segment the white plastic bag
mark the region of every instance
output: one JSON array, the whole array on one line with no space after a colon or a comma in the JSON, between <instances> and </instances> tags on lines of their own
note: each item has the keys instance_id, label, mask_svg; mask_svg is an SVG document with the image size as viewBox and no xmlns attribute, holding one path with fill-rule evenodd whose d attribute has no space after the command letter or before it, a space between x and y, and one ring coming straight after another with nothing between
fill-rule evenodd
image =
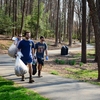
<instances>
[{"instance_id":1,"label":"white plastic bag","mask_svg":"<svg viewBox=\"0 0 100 100\"><path fill-rule=\"evenodd\" d=\"M17 37L13 37L12 40L15 40L13 41L17 40Z\"/></svg>"},{"instance_id":2,"label":"white plastic bag","mask_svg":"<svg viewBox=\"0 0 100 100\"><path fill-rule=\"evenodd\" d=\"M19 51L18 50L17 55L19 58L23 57L23 54Z\"/></svg>"},{"instance_id":3,"label":"white plastic bag","mask_svg":"<svg viewBox=\"0 0 100 100\"><path fill-rule=\"evenodd\" d=\"M28 68L18 56L16 59L15 66L14 71L15 69L15 73L17 76L21 76L27 73L28 72Z\"/></svg>"},{"instance_id":4,"label":"white plastic bag","mask_svg":"<svg viewBox=\"0 0 100 100\"><path fill-rule=\"evenodd\" d=\"M8 55L12 57L15 57L16 52L17 54L17 48L15 44L14 46L14 42L9 48L8 51Z\"/></svg>"}]
</instances>

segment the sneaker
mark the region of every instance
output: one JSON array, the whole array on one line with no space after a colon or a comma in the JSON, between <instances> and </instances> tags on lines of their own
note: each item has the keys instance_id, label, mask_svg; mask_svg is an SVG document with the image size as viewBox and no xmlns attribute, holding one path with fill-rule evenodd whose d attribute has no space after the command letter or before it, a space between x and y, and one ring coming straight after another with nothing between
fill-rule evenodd
<instances>
[{"instance_id":1,"label":"sneaker","mask_svg":"<svg viewBox=\"0 0 100 100\"><path fill-rule=\"evenodd\" d=\"M35 81L32 79L28 81L30 82L28 83L33 83Z\"/></svg>"}]
</instances>

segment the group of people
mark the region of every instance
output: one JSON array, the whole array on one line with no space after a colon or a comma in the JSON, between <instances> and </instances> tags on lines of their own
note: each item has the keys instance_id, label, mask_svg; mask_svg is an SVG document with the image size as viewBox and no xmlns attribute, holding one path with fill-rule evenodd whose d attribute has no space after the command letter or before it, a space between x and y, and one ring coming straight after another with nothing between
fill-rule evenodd
<instances>
[{"instance_id":1,"label":"group of people","mask_svg":"<svg viewBox=\"0 0 100 100\"><path fill-rule=\"evenodd\" d=\"M32 39L31 41L31 33L30 32L26 32L25 31L24 36L26 38L22 39L22 34L19 34L17 39L18 40L14 41L15 46L16 45L18 49L17 51L19 51L23 54L23 58L22 56L21 59L24 63L26 65L28 65L29 69L29 83L35 82L34 81L32 77L32 71L33 71L32 67L32 63L35 56L36 55L38 66L38 77L41 77L41 73L42 67L44 64L44 51L46 55L46 60L48 60L47 43L46 45L45 41L44 43L45 39L43 36L40 36L40 41L35 44L34 43ZM24 81L25 80L25 76L23 75L21 80Z\"/></svg>"}]
</instances>

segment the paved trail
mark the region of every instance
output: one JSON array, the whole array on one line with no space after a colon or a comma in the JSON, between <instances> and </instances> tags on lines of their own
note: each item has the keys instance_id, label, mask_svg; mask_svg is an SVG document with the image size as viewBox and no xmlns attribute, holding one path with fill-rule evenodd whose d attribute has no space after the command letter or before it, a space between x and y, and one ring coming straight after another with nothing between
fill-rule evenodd
<instances>
[{"instance_id":1,"label":"paved trail","mask_svg":"<svg viewBox=\"0 0 100 100\"><path fill-rule=\"evenodd\" d=\"M44 96L50 99L51 100L100 100L100 87L95 85L90 85L92 84L82 82L75 80L71 79L63 78L59 76L52 75L47 73L42 72L43 77L42 78L38 78L36 73L35 77L34 75L33 77L35 81L34 83L30 84L28 82L28 74L24 75L26 76L26 78L25 82L20 81L20 77L17 77L14 72L14 65L15 59L12 58L7 55L0 55L0 76L4 76L2 77L12 80L18 84L32 90L37 92L43 96Z\"/></svg>"}]
</instances>

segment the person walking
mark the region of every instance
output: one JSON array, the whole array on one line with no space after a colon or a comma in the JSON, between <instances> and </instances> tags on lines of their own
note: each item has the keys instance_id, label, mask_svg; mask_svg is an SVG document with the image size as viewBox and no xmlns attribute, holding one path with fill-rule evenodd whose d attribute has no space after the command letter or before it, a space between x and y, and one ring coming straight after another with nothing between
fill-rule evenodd
<instances>
[{"instance_id":1,"label":"person walking","mask_svg":"<svg viewBox=\"0 0 100 100\"><path fill-rule=\"evenodd\" d=\"M16 46L17 48L19 44L22 39L22 34L18 34L18 36L15 40L14 43Z\"/></svg>"},{"instance_id":2,"label":"person walking","mask_svg":"<svg viewBox=\"0 0 100 100\"><path fill-rule=\"evenodd\" d=\"M32 73L33 71L32 66L32 62L34 54L34 42L30 39L31 35L31 33L29 32L25 32L24 35L25 35L25 39L24 39L19 43L18 47L18 51L21 51L22 55L23 53L23 57L21 57L21 60L25 63L23 64L28 65L29 69L29 83L35 82L34 81L32 78ZM25 76L23 74L22 79L23 82L25 80Z\"/></svg>"},{"instance_id":3,"label":"person walking","mask_svg":"<svg viewBox=\"0 0 100 100\"><path fill-rule=\"evenodd\" d=\"M38 77L41 77L41 73L42 67L44 64L44 51L46 54L46 60L48 60L48 55L47 48L47 44L43 41L45 41L45 38L42 36L40 36L40 42L38 42L35 44L35 48L36 54L38 65Z\"/></svg>"}]
</instances>

